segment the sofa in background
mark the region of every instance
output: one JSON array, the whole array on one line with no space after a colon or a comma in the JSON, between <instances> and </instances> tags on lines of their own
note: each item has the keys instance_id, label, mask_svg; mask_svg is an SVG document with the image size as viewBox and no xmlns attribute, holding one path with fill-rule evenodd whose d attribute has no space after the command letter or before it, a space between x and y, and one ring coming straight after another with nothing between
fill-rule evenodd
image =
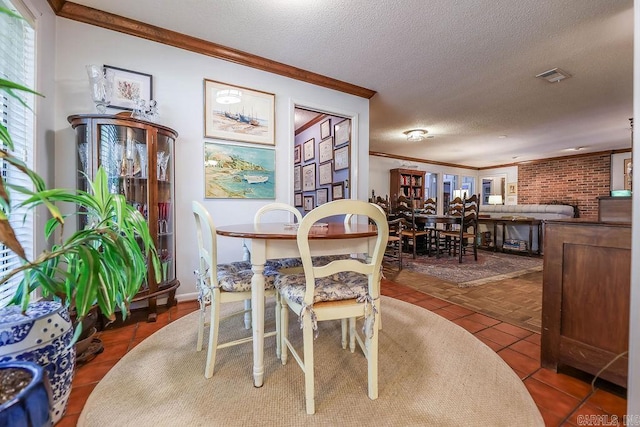
<instances>
[{"instance_id":1,"label":"sofa in background","mask_svg":"<svg viewBox=\"0 0 640 427\"><path fill-rule=\"evenodd\" d=\"M522 204L520 205L480 205L479 215L493 218L514 217L534 218L542 220L553 219L568 219L576 217L574 207L570 205L550 204ZM529 237L529 226L523 224L505 225L505 239L509 239L522 240L528 242ZM538 250L538 236L534 229L532 245L532 249L534 252ZM501 227L498 227L497 240L497 247L501 248L503 243L502 238ZM480 233L488 231L493 232L493 227L489 228L484 224L480 224L479 229ZM543 228L542 226L544 236L544 225Z\"/></svg>"}]
</instances>

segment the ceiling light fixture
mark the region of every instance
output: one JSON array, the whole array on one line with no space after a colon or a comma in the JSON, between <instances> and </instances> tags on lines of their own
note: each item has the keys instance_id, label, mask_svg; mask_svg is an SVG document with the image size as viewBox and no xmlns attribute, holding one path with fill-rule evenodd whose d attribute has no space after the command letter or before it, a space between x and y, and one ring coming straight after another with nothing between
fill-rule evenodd
<instances>
[{"instance_id":1,"label":"ceiling light fixture","mask_svg":"<svg viewBox=\"0 0 640 427\"><path fill-rule=\"evenodd\" d=\"M425 138L428 131L423 129L411 129L413 130L408 130L404 132L403 133L407 136L407 140L412 142L417 141L421 141Z\"/></svg>"},{"instance_id":2,"label":"ceiling light fixture","mask_svg":"<svg viewBox=\"0 0 640 427\"><path fill-rule=\"evenodd\" d=\"M548 70L537 75L536 74L536 78L544 79L551 83L555 83L565 79L571 77L571 75L565 71L564 71L559 68L553 68L555 69Z\"/></svg>"},{"instance_id":3,"label":"ceiling light fixture","mask_svg":"<svg viewBox=\"0 0 640 427\"><path fill-rule=\"evenodd\" d=\"M241 91L233 89L223 89L225 90L220 90L216 92L216 102L220 104L233 104L241 102L241 98L242 94Z\"/></svg>"}]
</instances>

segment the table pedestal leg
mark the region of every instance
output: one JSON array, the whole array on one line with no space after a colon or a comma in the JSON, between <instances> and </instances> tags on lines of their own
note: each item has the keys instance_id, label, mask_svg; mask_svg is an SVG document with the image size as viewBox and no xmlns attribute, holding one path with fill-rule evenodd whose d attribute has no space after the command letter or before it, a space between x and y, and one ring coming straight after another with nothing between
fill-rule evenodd
<instances>
[{"instance_id":1,"label":"table pedestal leg","mask_svg":"<svg viewBox=\"0 0 640 427\"><path fill-rule=\"evenodd\" d=\"M252 317L253 351L253 365L254 387L260 387L263 385L264 375L264 322L265 300L264 287L265 289L265 279L263 274L265 261L265 252L264 241L258 242L252 241L252 269L253 273L252 282Z\"/></svg>"}]
</instances>

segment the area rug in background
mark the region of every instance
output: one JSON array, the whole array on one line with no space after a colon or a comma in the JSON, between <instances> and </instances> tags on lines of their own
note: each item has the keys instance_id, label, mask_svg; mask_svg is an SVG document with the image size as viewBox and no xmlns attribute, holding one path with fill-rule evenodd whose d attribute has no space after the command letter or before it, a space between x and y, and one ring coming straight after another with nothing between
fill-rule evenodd
<instances>
[{"instance_id":1,"label":"area rug in background","mask_svg":"<svg viewBox=\"0 0 640 427\"><path fill-rule=\"evenodd\" d=\"M87 401L78 422L78 426L238 426L242 425L277 426L329 425L352 426L371 425L388 426L409 425L544 426L541 415L521 380L498 355L462 328L427 310L390 298L382 297L383 328L380 333L379 370L379 399L372 401L367 396L367 377L366 362L361 352L351 353L340 346L340 322L319 322L319 335L314 345L316 368L316 415L306 415L304 400L304 376L293 358L284 366L275 358L275 340L271 338L265 341L265 380L262 388L252 386L252 348L250 344L219 350L214 375L211 379L204 379L206 351L195 352L197 312L175 321L148 338L121 359L96 387ZM246 332L240 319L232 319L221 323L221 337L232 338ZM290 337L301 337L298 322L292 317ZM267 305L267 328L273 328L273 305Z\"/></svg>"},{"instance_id":2,"label":"area rug in background","mask_svg":"<svg viewBox=\"0 0 640 427\"><path fill-rule=\"evenodd\" d=\"M542 271L544 261L540 258L509 254L478 251L478 261L475 261L472 254L463 256L463 263L458 263L458 257L444 255L439 258L432 256L420 256L414 260L409 255L405 259L404 268L456 284L460 287L467 287L476 286L495 281L510 278L537 271Z\"/></svg>"}]
</instances>

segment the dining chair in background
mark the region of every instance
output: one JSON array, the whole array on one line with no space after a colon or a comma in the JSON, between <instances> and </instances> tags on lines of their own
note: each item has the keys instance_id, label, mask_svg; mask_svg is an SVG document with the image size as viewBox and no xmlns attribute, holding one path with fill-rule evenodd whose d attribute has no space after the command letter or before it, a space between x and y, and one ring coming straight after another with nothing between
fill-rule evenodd
<instances>
[{"instance_id":1,"label":"dining chair in background","mask_svg":"<svg viewBox=\"0 0 640 427\"><path fill-rule=\"evenodd\" d=\"M459 263L462 263L462 257L466 252L467 246L471 245L473 249L474 260L477 261L477 248L478 218L478 213L479 207L478 200L478 196L474 194L471 197L464 199L462 207L461 218L461 223L457 230L442 231L440 235L448 240L449 248L453 250L453 256L458 255Z\"/></svg>"},{"instance_id":2,"label":"dining chair in background","mask_svg":"<svg viewBox=\"0 0 640 427\"><path fill-rule=\"evenodd\" d=\"M313 343L318 321L348 319L350 337L357 341L366 358L368 366L368 397L375 400L378 396L378 330L380 299L381 264L389 233L386 216L380 208L367 202L355 200L338 200L324 204L308 213L302 220L297 233L297 241L303 264L304 274L279 274L276 284L282 303L281 319L282 359L283 365L287 363L289 350L304 372L306 411L309 415L315 413L314 360ZM335 260L325 265L315 265L311 257L309 235L314 223L331 216L345 214L365 215L374 222L377 229L374 245L369 246L372 250L365 259L355 258ZM303 358L294 347L288 337L288 324L289 308L301 318L303 333ZM356 317L363 317L365 334L363 338L355 329ZM347 245L334 247L339 253L342 246L345 255L351 251Z\"/></svg>"},{"instance_id":3,"label":"dining chair in background","mask_svg":"<svg viewBox=\"0 0 640 427\"><path fill-rule=\"evenodd\" d=\"M429 230L422 229L416 224L415 211L412 207L399 203L395 211L407 220L405 226L401 232L403 242L403 246L411 249L413 257L413 259L416 259L418 245L422 248L427 248L428 239L430 234Z\"/></svg>"},{"instance_id":4,"label":"dining chair in background","mask_svg":"<svg viewBox=\"0 0 640 427\"><path fill-rule=\"evenodd\" d=\"M192 201L192 210L195 218L198 248L198 269L196 273L197 279L198 299L200 307L197 334L197 350L201 351L203 344L204 329L206 325L206 306L210 306L209 334L205 377L210 379L214 373L216 350L253 341L251 336L219 344L219 321L246 313L246 308L221 318L220 313L220 304L232 302L251 300L251 281L253 274L251 270L251 265L244 261L226 264L217 264L217 239L215 225L209 213L200 202ZM274 281L277 274L276 270L265 267L265 296L275 296ZM277 331L265 333L265 337L276 335Z\"/></svg>"},{"instance_id":5,"label":"dining chair in background","mask_svg":"<svg viewBox=\"0 0 640 427\"><path fill-rule=\"evenodd\" d=\"M403 218L399 218L388 221L389 233L388 241L384 257L388 260L392 261L397 261L398 265L398 271L401 271L403 267L403 261L402 256L403 252L402 243L402 233L407 225L407 221Z\"/></svg>"}]
</instances>

